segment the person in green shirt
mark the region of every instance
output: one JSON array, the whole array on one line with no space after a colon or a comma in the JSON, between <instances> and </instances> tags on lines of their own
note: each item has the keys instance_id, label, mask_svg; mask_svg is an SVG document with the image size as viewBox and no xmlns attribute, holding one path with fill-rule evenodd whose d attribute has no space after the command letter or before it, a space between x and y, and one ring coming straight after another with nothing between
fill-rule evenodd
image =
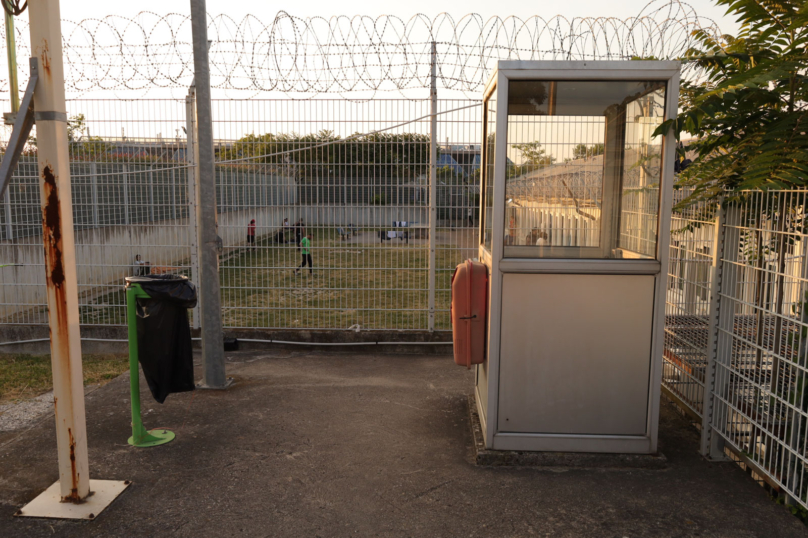
<instances>
[{"instance_id":1,"label":"person in green shirt","mask_svg":"<svg viewBox=\"0 0 808 538\"><path fill-rule=\"evenodd\" d=\"M301 247L302 257L302 264L294 270L294 274L298 274L301 269L305 267L308 262L309 267L310 275L313 275L312 270L313 266L311 253L310 252L311 241L312 235L308 234L300 241L299 246Z\"/></svg>"}]
</instances>

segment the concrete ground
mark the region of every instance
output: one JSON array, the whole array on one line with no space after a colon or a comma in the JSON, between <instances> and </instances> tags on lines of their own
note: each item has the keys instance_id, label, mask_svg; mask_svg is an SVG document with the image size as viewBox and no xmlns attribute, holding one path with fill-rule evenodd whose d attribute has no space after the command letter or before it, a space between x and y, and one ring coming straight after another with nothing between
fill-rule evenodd
<instances>
[{"instance_id":1,"label":"concrete ground","mask_svg":"<svg viewBox=\"0 0 808 538\"><path fill-rule=\"evenodd\" d=\"M91 393L86 400L92 478L134 480L133 485L92 523L14 518L12 514L57 479L53 418L45 417L26 431L0 434L0 537L74 537L453 536L507 537L526 536L573 537L805 537L808 530L735 465L708 463L697 454L698 434L665 403L663 407L659 445L669 461L667 470L553 470L476 467L470 463L471 439L466 401L472 382L470 371L454 366L449 356L358 355L281 350L229 353L229 371L238 383L225 393L210 391L171 395L162 406L143 393L145 425L175 429L176 441L153 449L135 449L126 444L129 431L128 377L124 376Z\"/></svg>"}]
</instances>

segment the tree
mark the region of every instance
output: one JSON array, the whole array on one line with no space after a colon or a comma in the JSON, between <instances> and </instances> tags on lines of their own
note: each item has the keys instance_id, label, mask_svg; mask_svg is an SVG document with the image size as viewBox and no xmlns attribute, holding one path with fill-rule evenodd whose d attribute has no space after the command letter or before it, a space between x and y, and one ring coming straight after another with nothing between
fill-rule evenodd
<instances>
[{"instance_id":1,"label":"tree","mask_svg":"<svg viewBox=\"0 0 808 538\"><path fill-rule=\"evenodd\" d=\"M599 143L588 146L584 144L580 144L576 145L573 149L573 158L577 159L600 155L604 153L604 144Z\"/></svg>"},{"instance_id":2,"label":"tree","mask_svg":"<svg viewBox=\"0 0 808 538\"><path fill-rule=\"evenodd\" d=\"M539 142L531 142L522 144L514 144L513 147L520 151L522 158L522 165L508 165L506 174L509 178L521 175L550 165L557 161L555 157L546 153Z\"/></svg>"},{"instance_id":3,"label":"tree","mask_svg":"<svg viewBox=\"0 0 808 538\"><path fill-rule=\"evenodd\" d=\"M677 118L663 123L654 134L665 134L672 128L679 139L684 131L697 139L686 148L697 155L681 176L679 185L693 187L693 193L679 204L685 206L704 200L713 201L747 190L785 189L806 186L808 178L808 51L808 4L803 0L717 0L718 5L726 6L742 25L738 37L725 35L717 39L706 31L697 31L696 36L699 46L687 52L684 61L692 64L699 76L696 82L685 82L681 88L680 113Z\"/></svg>"},{"instance_id":4,"label":"tree","mask_svg":"<svg viewBox=\"0 0 808 538\"><path fill-rule=\"evenodd\" d=\"M542 167L552 163L556 160L553 156L547 155L545 150L541 148L541 144L538 142L529 142L531 143L515 144L513 147L521 152L524 165L529 165L533 167Z\"/></svg>"},{"instance_id":5,"label":"tree","mask_svg":"<svg viewBox=\"0 0 808 538\"><path fill-rule=\"evenodd\" d=\"M410 133L395 134L379 133L367 135L355 135L344 140L330 130L323 130L315 134L301 135L295 133L281 134L266 133L261 135L249 134L236 141L231 148L221 150L219 160L228 161L254 157L237 162L242 165L269 164L294 169L298 178L303 179L342 178L359 174L370 177L412 179L425 171L429 160L429 136Z\"/></svg>"},{"instance_id":6,"label":"tree","mask_svg":"<svg viewBox=\"0 0 808 538\"><path fill-rule=\"evenodd\" d=\"M70 158L76 160L97 160L107 155L112 147L112 145L104 141L103 138L96 136L90 136L89 129L86 124L86 118L82 113L68 118L67 123L67 133ZM28 142L32 147L37 147L37 140L35 136L29 136Z\"/></svg>"}]
</instances>

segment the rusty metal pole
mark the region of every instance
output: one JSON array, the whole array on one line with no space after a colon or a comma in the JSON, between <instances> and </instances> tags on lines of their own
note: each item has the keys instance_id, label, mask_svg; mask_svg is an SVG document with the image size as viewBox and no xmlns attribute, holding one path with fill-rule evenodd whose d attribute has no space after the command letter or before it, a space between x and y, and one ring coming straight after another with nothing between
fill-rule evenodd
<instances>
[{"instance_id":1,"label":"rusty metal pole","mask_svg":"<svg viewBox=\"0 0 808 538\"><path fill-rule=\"evenodd\" d=\"M50 330L60 489L63 502L79 503L90 493L79 317L70 179L60 11L59 0L37 0L29 3L31 50L39 65L39 77L34 93L38 167L42 208L48 309Z\"/></svg>"}]
</instances>

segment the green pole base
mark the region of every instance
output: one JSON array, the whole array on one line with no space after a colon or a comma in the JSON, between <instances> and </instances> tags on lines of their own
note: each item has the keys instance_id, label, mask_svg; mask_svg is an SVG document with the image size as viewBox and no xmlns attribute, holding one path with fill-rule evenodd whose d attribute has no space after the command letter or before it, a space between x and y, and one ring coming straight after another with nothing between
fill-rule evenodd
<instances>
[{"instance_id":1,"label":"green pole base","mask_svg":"<svg viewBox=\"0 0 808 538\"><path fill-rule=\"evenodd\" d=\"M134 436L129 437L128 442L131 445L137 447L150 447L165 444L175 439L175 432L168 430L150 430L141 438L135 441Z\"/></svg>"}]
</instances>

